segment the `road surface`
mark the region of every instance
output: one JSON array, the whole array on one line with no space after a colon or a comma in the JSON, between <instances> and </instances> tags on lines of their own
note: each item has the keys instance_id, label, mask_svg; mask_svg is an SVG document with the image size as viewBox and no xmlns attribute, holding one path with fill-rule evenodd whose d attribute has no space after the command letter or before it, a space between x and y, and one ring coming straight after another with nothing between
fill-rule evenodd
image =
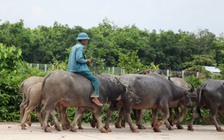
<instances>
[{"instance_id":1,"label":"road surface","mask_svg":"<svg viewBox=\"0 0 224 140\"><path fill-rule=\"evenodd\" d=\"M204 126L196 125L194 126L195 130L194 132L187 131L186 128L188 126L184 126L184 130L179 130L175 128L170 131L165 128L165 126L161 126L162 133L155 133L152 129L149 124L145 124L146 128L145 130L142 130L138 133L132 133L128 127L120 129L115 128L111 123L111 128L113 132L107 133L100 133L96 128L91 128L89 124L83 124L84 129L76 132L72 132L65 130L59 132L54 129L54 127L51 128L52 132L47 133L43 131L38 123L33 123L31 127L27 127L27 130L21 130L19 123L0 123L0 139L3 140L224 140L224 132L217 132L214 125L210 125Z\"/></svg>"}]
</instances>

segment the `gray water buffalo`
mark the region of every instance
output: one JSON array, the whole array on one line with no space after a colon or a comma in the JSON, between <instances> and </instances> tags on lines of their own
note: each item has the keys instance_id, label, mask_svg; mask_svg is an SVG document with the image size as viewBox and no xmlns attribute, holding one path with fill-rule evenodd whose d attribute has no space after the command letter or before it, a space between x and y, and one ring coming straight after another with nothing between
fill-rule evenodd
<instances>
[{"instance_id":1,"label":"gray water buffalo","mask_svg":"<svg viewBox=\"0 0 224 140\"><path fill-rule=\"evenodd\" d=\"M26 97L24 102L23 103L25 107L24 110L24 114L21 119L21 127L24 131L26 129L25 126L25 122L28 116L30 116L30 112L36 109L36 114L39 121L42 127L43 122L40 113L40 106L38 107L40 99L42 98L43 101L42 102L44 105L45 99L41 97L42 95L42 81L39 82L34 84L30 86L29 87L26 92ZM63 109L63 108L59 101L55 107L57 110L59 114L59 116L65 116L62 120L62 125L63 129L68 129L69 127L69 123L66 111L61 110ZM51 118L52 117L54 121L58 121L55 118L55 116L52 112L51 114ZM56 123L55 128L58 130L60 130L60 128ZM29 120L30 122L29 122L31 126L31 121L32 120Z\"/></svg>"},{"instance_id":2,"label":"gray water buffalo","mask_svg":"<svg viewBox=\"0 0 224 140\"><path fill-rule=\"evenodd\" d=\"M182 100L173 102L174 103L169 104L170 116L168 120L171 124L171 125L176 124L177 128L179 129L183 129L183 126L181 124L184 119L186 116L188 109L183 102L186 102L183 99ZM194 100L195 100L195 99L197 95L196 96L196 91L193 86L193 85L190 86L183 78L175 77L169 77L167 78L177 86L185 89L191 92L191 95L189 95L190 98ZM174 109L176 117L175 121L174 119L173 121L173 112L172 110ZM179 109L180 107L181 113L180 115Z\"/></svg>"},{"instance_id":3,"label":"gray water buffalo","mask_svg":"<svg viewBox=\"0 0 224 140\"><path fill-rule=\"evenodd\" d=\"M45 79L43 84L42 91L45 98L46 102L42 110L44 118L43 128L47 133L49 130L47 126L47 122L49 117L49 114L53 109L57 102L61 103L66 107L79 107L76 113L70 129L72 131L76 131L76 123L82 113L84 109L90 110L94 115L97 121L99 127L97 128L102 132L108 132L104 128L101 121L102 113L102 108L94 104L91 100L90 96L92 92L92 86L89 80L80 75L68 72L56 70L48 75ZM107 102L113 102L123 96L127 96L131 99L134 98L137 100L141 100L136 95L131 92L130 87L125 86L121 83L112 81L108 78L104 76L98 76L99 81L100 85L100 95L99 100L100 98L101 103L105 104Z\"/></svg>"},{"instance_id":4,"label":"gray water buffalo","mask_svg":"<svg viewBox=\"0 0 224 140\"><path fill-rule=\"evenodd\" d=\"M166 126L170 129L172 128L167 120L169 117L169 105L173 102L178 101L182 99L186 99L186 106L190 106L191 104L190 98L188 97L189 93L189 91L185 89L179 87L175 85L165 78L157 74L149 75L128 74L126 75L122 75L119 79L123 84L125 83L129 85L133 88L133 92L137 94L142 100L139 104L127 103L127 102L123 104L125 117L127 121L130 126L130 129L134 132L136 132L136 128L133 126L130 115L131 108L136 109L146 109L151 108L153 111L153 116L157 116L157 110L160 109L163 114L162 116L162 120L157 122L157 118L153 118L156 122L154 125L154 129L152 129L156 132L160 132L159 127L165 122Z\"/></svg>"},{"instance_id":5,"label":"gray water buffalo","mask_svg":"<svg viewBox=\"0 0 224 140\"><path fill-rule=\"evenodd\" d=\"M224 132L224 130L218 123L216 119L216 116L219 111L224 111L224 80L207 80L198 90L198 97L196 105L192 114L192 117L189 124L188 129L189 130L193 131L194 130L192 124L193 126L193 122L198 115L202 116L201 115L200 108L210 109L210 116L215 126L217 131Z\"/></svg>"},{"instance_id":6,"label":"gray water buffalo","mask_svg":"<svg viewBox=\"0 0 224 140\"><path fill-rule=\"evenodd\" d=\"M28 88L34 84L39 83L37 82L42 82L44 79L44 77L34 76L32 76L28 78L23 81L20 86L19 91L22 91L22 101L20 105L20 123L24 115L25 107L27 106L27 102L26 104L25 102L27 96L27 92ZM31 118L29 115L28 124L31 125Z\"/></svg>"},{"instance_id":7,"label":"gray water buffalo","mask_svg":"<svg viewBox=\"0 0 224 140\"><path fill-rule=\"evenodd\" d=\"M170 116L168 120L169 121L171 125L176 124L177 128L179 129L183 129L181 122L182 122L186 115L187 111L186 103L183 102L189 102L184 100L186 98L182 98L184 99L174 101L174 102L169 103L169 106ZM195 97L196 95L197 94L193 92L195 91L192 85L191 87L184 79L177 77L169 77L168 79L177 86L178 86L187 90L193 93L192 94L190 97ZM133 112L136 120L136 124L139 130L140 129L145 129L145 128L142 124L142 120L145 110L146 109L140 109L142 110L137 109L133 109ZM121 106L117 120L115 122L115 127L118 128L125 127L125 122L123 121L120 123L123 116L123 109ZM153 123L154 125L157 118L154 116L157 116L157 112L152 112L155 113L153 117L152 127L153 127ZM176 118L177 119L173 120L173 115L172 110L174 109L175 111ZM181 115L179 112L179 107L181 110ZM157 76L157 78L161 78L161 76ZM150 74L146 74L149 75L150 77ZM154 76L156 76L155 74ZM165 92L164 94L166 94Z\"/></svg>"}]
</instances>

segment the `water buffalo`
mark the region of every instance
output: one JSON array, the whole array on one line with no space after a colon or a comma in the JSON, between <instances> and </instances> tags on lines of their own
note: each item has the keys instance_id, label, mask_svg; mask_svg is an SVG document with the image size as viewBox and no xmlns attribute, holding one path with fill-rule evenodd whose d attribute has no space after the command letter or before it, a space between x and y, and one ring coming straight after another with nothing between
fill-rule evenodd
<instances>
[{"instance_id":1,"label":"water buffalo","mask_svg":"<svg viewBox=\"0 0 224 140\"><path fill-rule=\"evenodd\" d=\"M38 105L39 101L41 97L41 92L42 82L37 82L39 83L36 83L30 86L29 87L26 92L26 98L24 102L23 103L25 106L24 111L25 109L23 116L21 116L21 126L24 131L25 129L25 122L27 118L30 114L31 111L35 109ZM41 116L39 112L40 111L36 111L37 116L39 120L42 126L42 121Z\"/></svg>"},{"instance_id":2,"label":"water buffalo","mask_svg":"<svg viewBox=\"0 0 224 140\"><path fill-rule=\"evenodd\" d=\"M90 96L92 92L92 86L89 80L80 75L68 72L56 70L51 73L45 78L42 89L43 95L46 99L46 102L42 110L44 117L44 123L43 127L46 133L48 130L47 123L49 116L49 114L53 109L57 102L61 103L67 107L79 107L76 113L70 129L72 131L76 131L76 123L82 113L84 108L90 110L94 114L97 121L99 127L98 127L101 132L107 132L102 125L101 118L102 112L102 108L94 104L91 100ZM134 98L137 100L141 100L131 92L130 87L124 86L123 84L111 81L111 80L104 76L98 76L100 84L100 95L99 100L100 98L101 103L111 102L115 101L122 96L127 95L130 99Z\"/></svg>"},{"instance_id":3,"label":"water buffalo","mask_svg":"<svg viewBox=\"0 0 224 140\"><path fill-rule=\"evenodd\" d=\"M20 105L20 123L24 115L25 107L27 106L27 102L26 104L25 102L27 95L27 90L31 85L35 84L44 80L44 77L34 76L32 76L28 78L23 81L20 86L19 91L22 91L22 101ZM31 127L31 118L29 115L28 123Z\"/></svg>"},{"instance_id":4,"label":"water buffalo","mask_svg":"<svg viewBox=\"0 0 224 140\"><path fill-rule=\"evenodd\" d=\"M218 111L224 111L224 80L214 80L210 79L210 80L205 81L205 83L201 85L201 86L198 90L198 96L196 104L196 107L195 107L189 124L188 129L189 130L193 131L194 130L192 124L193 126L193 122L198 115L198 114L201 116L200 108L210 109L210 116L215 126L217 131L224 132L224 130L218 123L216 119L216 114L217 116Z\"/></svg>"},{"instance_id":5,"label":"water buffalo","mask_svg":"<svg viewBox=\"0 0 224 140\"><path fill-rule=\"evenodd\" d=\"M172 124L176 124L177 128L179 129L183 129L181 123L185 117L187 112L186 102L189 102L184 100L187 98L182 98L184 99L173 101L175 102L170 102L169 105L170 116L168 120L172 126ZM187 90L193 93L192 94L192 95L188 97L195 97L194 92L195 91L192 85L191 87L184 79L177 77L169 77L168 79L177 86L178 86ZM142 124L142 120L145 110L146 109L140 109L142 110L137 109L133 109L134 115L136 120L136 124L139 130L140 129L145 129L145 128ZM121 119L123 116L123 109L122 106L119 112L119 115L115 123L115 127L118 128L125 127L125 125L124 121L121 123L120 124ZM157 112L154 112L153 110L153 118L152 127L156 120ZM173 119L172 115L173 115L172 111L174 108L176 115L176 120L173 121ZM179 115L179 107L181 110L181 115ZM161 78L161 76L157 76L157 78ZM149 75L150 77L150 74L146 74ZM155 74L154 76L156 76ZM166 94L165 92L164 94Z\"/></svg>"},{"instance_id":6,"label":"water buffalo","mask_svg":"<svg viewBox=\"0 0 224 140\"><path fill-rule=\"evenodd\" d=\"M42 81L39 82L34 84L30 86L29 87L26 92L26 97L24 102L23 103L25 106L24 111L25 109L24 114L21 119L21 127L24 131L25 129L25 122L28 116L30 116L30 112L36 109L36 114L39 121L42 127L43 122L40 114L40 110L38 106L40 100L42 95L41 92L42 94L41 88L42 90ZM62 125L63 129L68 129L69 125L68 117L66 112L62 110L63 108L59 101L55 107L58 110L59 116L62 116L62 114L67 117L63 117L62 121ZM54 121L58 121L55 118L55 116L52 111L51 115ZM60 127L56 125L55 124L55 128L58 130L60 130ZM45 99L43 97L43 102L41 103L44 103ZM31 125L31 120L29 120L30 122Z\"/></svg>"},{"instance_id":7,"label":"water buffalo","mask_svg":"<svg viewBox=\"0 0 224 140\"><path fill-rule=\"evenodd\" d=\"M172 126L172 124L176 124L177 128L179 129L183 129L183 126L181 124L184 119L186 116L188 110L185 103L187 101L183 100L186 98L182 98L184 99L177 101L170 104L169 103L170 116L168 120L171 124ZM193 85L190 86L183 78L175 77L168 77L169 80L179 87L183 88L191 92L191 95L189 95L190 98L194 100L194 98L196 98L197 94L196 96L196 91L193 86ZM174 109L176 117L176 120L173 120L173 112L172 110ZM181 113L180 115L179 109L180 107Z\"/></svg>"},{"instance_id":8,"label":"water buffalo","mask_svg":"<svg viewBox=\"0 0 224 140\"><path fill-rule=\"evenodd\" d=\"M128 74L126 75L122 75L119 79L123 84L125 83L130 85L133 89L133 92L137 94L142 100L139 104L128 103L128 102L123 105L124 109L125 117L130 127L133 132L136 132L136 128L132 125L130 114L131 108L138 109L144 109L151 108L153 111L154 116L156 116L157 109L160 109L163 114L162 116L162 120L157 122L157 118L153 118L156 122L153 130L156 132L160 132L159 128L161 124L165 123L168 128L171 129L171 127L168 121L167 120L169 117L169 104L178 100L185 98L188 100L187 105L188 106L192 105L191 104L190 98L188 97L189 93L189 91L185 89L179 87L175 85L165 78L157 74L149 75Z\"/></svg>"}]
</instances>

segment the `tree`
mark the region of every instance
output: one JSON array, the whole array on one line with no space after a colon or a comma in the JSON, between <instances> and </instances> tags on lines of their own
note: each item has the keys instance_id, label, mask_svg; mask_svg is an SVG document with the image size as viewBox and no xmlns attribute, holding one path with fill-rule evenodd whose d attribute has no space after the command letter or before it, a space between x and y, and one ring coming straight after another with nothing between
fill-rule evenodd
<instances>
[{"instance_id":1,"label":"tree","mask_svg":"<svg viewBox=\"0 0 224 140\"><path fill-rule=\"evenodd\" d=\"M134 52L129 52L126 54L124 54L120 53L119 56L119 60L118 67L125 69L125 72L128 73L136 73L145 69L145 67L140 61L139 57L137 56L137 52L139 51L132 51Z\"/></svg>"},{"instance_id":2,"label":"tree","mask_svg":"<svg viewBox=\"0 0 224 140\"><path fill-rule=\"evenodd\" d=\"M22 81L28 77L32 75L39 75L43 76L46 74L35 69L30 68L28 64L27 63L22 61L22 53L21 49L18 48L13 46L9 47L0 43L0 76L1 74L0 81L0 96L1 100L0 105L0 112L1 116L0 117L0 121L14 121L19 120L19 110L18 108L21 101L21 97L18 93L19 86Z\"/></svg>"}]
</instances>

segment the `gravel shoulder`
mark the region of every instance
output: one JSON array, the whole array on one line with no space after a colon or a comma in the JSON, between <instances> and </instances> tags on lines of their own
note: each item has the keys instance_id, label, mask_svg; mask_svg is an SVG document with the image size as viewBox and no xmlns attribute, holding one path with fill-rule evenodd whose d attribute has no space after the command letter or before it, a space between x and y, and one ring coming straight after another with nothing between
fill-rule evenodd
<instances>
[{"instance_id":1,"label":"gravel shoulder","mask_svg":"<svg viewBox=\"0 0 224 140\"><path fill-rule=\"evenodd\" d=\"M93 128L88 124L83 125L84 130L77 130L77 132L73 132L65 130L59 132L54 129L54 127L51 127L52 132L46 133L40 127L39 123L33 123L31 127L27 127L27 130L21 130L20 123L0 123L0 136L1 140L68 140L72 139L81 140L106 140L104 139L111 140L147 140L151 139L160 140L168 139L173 140L210 140L224 140L224 132L217 132L214 125L209 125L204 126L198 125L194 125L195 132L193 132L186 130L187 126L184 126L184 130L179 130L174 127L174 130L169 130L164 127L166 126L161 126L162 133L155 133L150 126L150 124L145 124L146 128L145 130L142 130L138 133L132 133L128 127L120 129L115 128L111 123L112 132L108 133L100 133L97 129Z\"/></svg>"}]
</instances>

